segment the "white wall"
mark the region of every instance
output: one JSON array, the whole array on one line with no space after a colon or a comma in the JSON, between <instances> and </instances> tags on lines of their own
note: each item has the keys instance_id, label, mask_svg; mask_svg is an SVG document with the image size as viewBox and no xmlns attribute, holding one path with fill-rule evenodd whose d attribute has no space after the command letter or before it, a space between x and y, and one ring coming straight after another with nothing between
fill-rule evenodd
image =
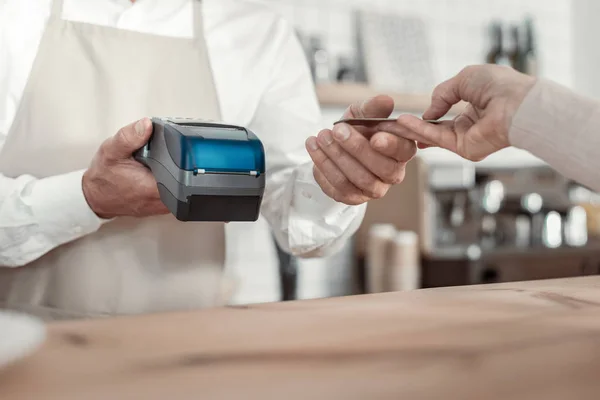
<instances>
[{"instance_id":1,"label":"white wall","mask_svg":"<svg viewBox=\"0 0 600 400\"><path fill-rule=\"evenodd\" d=\"M600 99L600 45L599 41L600 37L600 1L596 0L572 0L572 60L573 88L579 92L585 95Z\"/></svg>"}]
</instances>

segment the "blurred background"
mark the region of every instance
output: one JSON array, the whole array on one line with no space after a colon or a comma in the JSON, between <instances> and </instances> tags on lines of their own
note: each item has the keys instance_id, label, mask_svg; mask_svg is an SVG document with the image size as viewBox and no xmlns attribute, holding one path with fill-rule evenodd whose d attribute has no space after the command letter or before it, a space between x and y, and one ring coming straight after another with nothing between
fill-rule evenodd
<instances>
[{"instance_id":1,"label":"blurred background","mask_svg":"<svg viewBox=\"0 0 600 400\"><path fill-rule=\"evenodd\" d=\"M239 302L270 301L339 296L359 293L587 275L600 273L600 196L558 175L535 157L515 149L506 149L477 164L467 162L439 148L419 152L416 161L409 164L405 183L396 187L383 199L370 203L365 220L358 233L340 254L326 259L298 260L279 252L280 266L253 266L242 273L243 286L237 298ZM395 115L408 112L420 115L428 105L432 87L470 64L492 63L508 65L525 73L553 80L592 97L600 98L600 53L598 49L600 2L589 0L513 0L493 1L459 0L263 0L265 4L277 11L293 24L303 45L311 68L323 114L323 126L329 126L340 117L347 105L380 93L391 94L396 103Z\"/></svg>"}]
</instances>

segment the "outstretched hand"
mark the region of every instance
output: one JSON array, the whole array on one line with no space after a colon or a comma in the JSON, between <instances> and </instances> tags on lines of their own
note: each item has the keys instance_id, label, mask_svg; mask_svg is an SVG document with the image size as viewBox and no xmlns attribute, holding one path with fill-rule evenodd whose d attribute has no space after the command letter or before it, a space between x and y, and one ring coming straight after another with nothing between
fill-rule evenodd
<instances>
[{"instance_id":1,"label":"outstretched hand","mask_svg":"<svg viewBox=\"0 0 600 400\"><path fill-rule=\"evenodd\" d=\"M410 115L402 115L394 122L383 123L378 128L418 142L420 148L429 147L440 147L451 151L469 160L480 161L489 155L510 145L508 136L513 117L527 94L535 83L535 79L507 67L492 65L468 66L456 76L437 86L433 92L431 105L423 115L423 119ZM435 124L428 123L424 120L437 120L445 116L452 106L462 101L468 102L466 110L451 120Z\"/></svg>"}]
</instances>

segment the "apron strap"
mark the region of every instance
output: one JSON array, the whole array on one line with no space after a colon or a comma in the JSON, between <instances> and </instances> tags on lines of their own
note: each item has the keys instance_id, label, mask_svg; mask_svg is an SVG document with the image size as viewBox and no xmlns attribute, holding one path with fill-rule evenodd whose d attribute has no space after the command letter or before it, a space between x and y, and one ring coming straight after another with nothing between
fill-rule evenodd
<instances>
[{"instance_id":1,"label":"apron strap","mask_svg":"<svg viewBox=\"0 0 600 400\"><path fill-rule=\"evenodd\" d=\"M204 39L203 19L202 0L193 0L193 14L194 36L195 39Z\"/></svg>"},{"instance_id":2,"label":"apron strap","mask_svg":"<svg viewBox=\"0 0 600 400\"><path fill-rule=\"evenodd\" d=\"M62 15L63 4L64 0L52 0L51 16L55 18L60 19Z\"/></svg>"}]
</instances>

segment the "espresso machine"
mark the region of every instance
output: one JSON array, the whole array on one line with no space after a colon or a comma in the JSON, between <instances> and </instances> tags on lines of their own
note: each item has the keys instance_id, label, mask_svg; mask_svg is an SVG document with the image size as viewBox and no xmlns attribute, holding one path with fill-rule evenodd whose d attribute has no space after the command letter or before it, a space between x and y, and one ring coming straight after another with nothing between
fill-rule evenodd
<instances>
[{"instance_id":1,"label":"espresso machine","mask_svg":"<svg viewBox=\"0 0 600 400\"><path fill-rule=\"evenodd\" d=\"M600 273L600 243L588 235L586 210L580 205L594 194L545 166L522 168L477 168L472 164L437 165L428 167L428 187L425 197L425 222L426 230L422 265L423 287L435 287L569 277Z\"/></svg>"}]
</instances>

